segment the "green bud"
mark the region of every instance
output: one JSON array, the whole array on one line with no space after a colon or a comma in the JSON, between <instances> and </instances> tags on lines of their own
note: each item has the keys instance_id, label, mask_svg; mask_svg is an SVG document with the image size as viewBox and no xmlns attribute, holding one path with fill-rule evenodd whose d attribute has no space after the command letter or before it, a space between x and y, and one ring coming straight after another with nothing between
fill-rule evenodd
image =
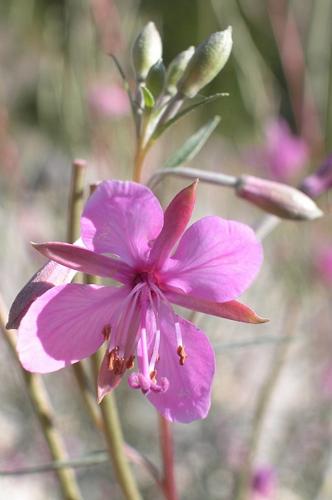
<instances>
[{"instance_id":1,"label":"green bud","mask_svg":"<svg viewBox=\"0 0 332 500\"><path fill-rule=\"evenodd\" d=\"M177 86L178 91L185 97L192 98L205 86L213 80L225 65L230 55L232 47L232 28L230 26L224 31L214 33L197 47L194 54L190 60L184 73Z\"/></svg>"},{"instance_id":2,"label":"green bud","mask_svg":"<svg viewBox=\"0 0 332 500\"><path fill-rule=\"evenodd\" d=\"M195 51L194 45L186 50L178 54L171 62L167 69L166 76L166 82L165 87L166 93L171 95L175 95L177 91L177 86L176 88L178 82L182 76L187 66Z\"/></svg>"},{"instance_id":3,"label":"green bud","mask_svg":"<svg viewBox=\"0 0 332 500\"><path fill-rule=\"evenodd\" d=\"M158 61L157 63L152 66L148 74L146 81L146 85L153 95L155 97L159 96L164 86L165 80L165 67L162 61Z\"/></svg>"},{"instance_id":4,"label":"green bud","mask_svg":"<svg viewBox=\"0 0 332 500\"><path fill-rule=\"evenodd\" d=\"M153 22L149 22L140 33L134 43L132 50L132 58L136 76L138 81L144 81L146 78L151 67L159 61L162 57L162 42L158 31Z\"/></svg>"}]
</instances>

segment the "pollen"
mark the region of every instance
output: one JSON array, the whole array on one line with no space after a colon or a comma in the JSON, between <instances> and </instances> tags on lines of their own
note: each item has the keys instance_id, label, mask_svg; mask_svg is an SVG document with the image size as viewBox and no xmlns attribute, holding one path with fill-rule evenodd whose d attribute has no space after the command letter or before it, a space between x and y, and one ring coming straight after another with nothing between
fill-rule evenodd
<instances>
[{"instance_id":1,"label":"pollen","mask_svg":"<svg viewBox=\"0 0 332 500\"><path fill-rule=\"evenodd\" d=\"M126 368L129 369L133 368L134 367L134 363L135 357L136 356L132 355L127 359L126 364Z\"/></svg>"},{"instance_id":2,"label":"pollen","mask_svg":"<svg viewBox=\"0 0 332 500\"><path fill-rule=\"evenodd\" d=\"M109 370L113 372L115 376L116 375L123 375L127 368L128 369L133 368L134 364L135 357L136 356L132 355L127 358L119 355L119 346L114 347L109 353L109 357L108 366Z\"/></svg>"},{"instance_id":3,"label":"pollen","mask_svg":"<svg viewBox=\"0 0 332 500\"><path fill-rule=\"evenodd\" d=\"M156 384L157 382L157 372L158 371L155 370L151 371L150 376L150 380L151 378L152 382Z\"/></svg>"},{"instance_id":4,"label":"pollen","mask_svg":"<svg viewBox=\"0 0 332 500\"><path fill-rule=\"evenodd\" d=\"M109 370L113 371L115 367L115 363L119 358L118 354L119 348L120 347L116 347L110 351L109 356L109 362L108 364Z\"/></svg>"},{"instance_id":5,"label":"pollen","mask_svg":"<svg viewBox=\"0 0 332 500\"><path fill-rule=\"evenodd\" d=\"M186 360L188 356L185 351L185 349L183 345L179 345L177 349L177 354L179 357L179 362L182 367L184 365Z\"/></svg>"}]
</instances>

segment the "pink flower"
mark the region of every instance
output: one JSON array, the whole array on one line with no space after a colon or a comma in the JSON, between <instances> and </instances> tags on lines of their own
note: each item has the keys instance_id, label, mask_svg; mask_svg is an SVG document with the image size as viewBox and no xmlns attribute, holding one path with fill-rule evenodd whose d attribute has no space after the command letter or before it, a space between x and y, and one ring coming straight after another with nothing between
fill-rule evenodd
<instances>
[{"instance_id":1,"label":"pink flower","mask_svg":"<svg viewBox=\"0 0 332 500\"><path fill-rule=\"evenodd\" d=\"M190 322L175 314L171 304L234 320L255 323L264 321L246 306L234 300L250 285L259 270L262 260L262 249L252 230L243 224L211 216L203 218L186 229L194 207L196 183L178 193L164 213L157 199L147 187L132 182L106 181L100 184L85 206L81 220L81 238L85 247L57 242L34 245L40 252L62 266L87 273L119 281L119 286L107 286L68 284L53 286L33 301L20 323L17 347L20 360L28 371L43 373L52 372L90 356L106 341L107 349L99 374L98 389L99 400L117 386L125 372L133 367L137 358L137 368L129 377L129 387L141 390L162 415L172 421L189 422L207 415L210 405L212 380L215 368L214 353L206 336ZM13 318L20 318L20 309L11 314ZM22 306L30 302L26 295ZM63 272L61 279L67 280Z\"/></svg>"},{"instance_id":2,"label":"pink flower","mask_svg":"<svg viewBox=\"0 0 332 500\"><path fill-rule=\"evenodd\" d=\"M269 122L265 130L265 145L254 153L254 159L260 167L266 169L269 176L276 180L288 182L303 168L308 158L308 147L303 139L292 134L287 123L281 119Z\"/></svg>"},{"instance_id":3,"label":"pink flower","mask_svg":"<svg viewBox=\"0 0 332 500\"><path fill-rule=\"evenodd\" d=\"M271 500L274 496L276 489L276 475L274 470L270 467L262 467L255 470L252 480L252 484L253 500Z\"/></svg>"},{"instance_id":4,"label":"pink flower","mask_svg":"<svg viewBox=\"0 0 332 500\"><path fill-rule=\"evenodd\" d=\"M319 197L322 194L328 191L332 188L332 154L330 154L324 161L320 167L311 175L305 178L302 183L300 189L313 198Z\"/></svg>"},{"instance_id":5,"label":"pink flower","mask_svg":"<svg viewBox=\"0 0 332 500\"><path fill-rule=\"evenodd\" d=\"M121 117L127 115L130 109L127 94L119 85L108 85L98 84L89 89L88 100L91 110L98 115L106 117Z\"/></svg>"}]
</instances>

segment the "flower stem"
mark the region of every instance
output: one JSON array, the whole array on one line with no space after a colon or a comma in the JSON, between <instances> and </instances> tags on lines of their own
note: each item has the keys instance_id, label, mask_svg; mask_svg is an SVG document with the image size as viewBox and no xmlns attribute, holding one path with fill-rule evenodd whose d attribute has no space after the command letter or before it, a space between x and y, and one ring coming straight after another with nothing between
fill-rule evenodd
<instances>
[{"instance_id":1,"label":"flower stem","mask_svg":"<svg viewBox=\"0 0 332 500\"><path fill-rule=\"evenodd\" d=\"M105 435L109 451L117 477L123 493L127 500L140 500L141 496L138 489L124 452L124 444L122 431L121 427L115 398L113 394L109 394L101 403L101 411L104 419L105 429Z\"/></svg>"},{"instance_id":2,"label":"flower stem","mask_svg":"<svg viewBox=\"0 0 332 500\"><path fill-rule=\"evenodd\" d=\"M142 142L141 140L138 140L134 161L133 181L137 182L141 182L142 171L145 158L147 151L148 147L143 147Z\"/></svg>"},{"instance_id":3,"label":"flower stem","mask_svg":"<svg viewBox=\"0 0 332 500\"><path fill-rule=\"evenodd\" d=\"M238 178L234 176L217 172L201 170L199 169L187 167L178 167L174 168L164 168L156 171L149 179L147 184L153 191L165 177L171 176L194 180L198 179L202 182L218 185L226 187L235 188L238 182Z\"/></svg>"},{"instance_id":4,"label":"flower stem","mask_svg":"<svg viewBox=\"0 0 332 500\"><path fill-rule=\"evenodd\" d=\"M92 399L87 378L82 363L78 363L72 367L74 375L81 391L84 401L91 417L97 428L103 431L107 442L109 454L114 466L115 474L124 495L127 500L138 500L141 498L133 476L125 455L123 435L114 397L109 395L101 405L101 416ZM78 238L80 226L80 218L83 207L84 197L84 178L86 163L80 160L75 160L72 166L72 179L69 200L68 235L68 241L72 242ZM98 278L85 276L86 283L95 283Z\"/></svg>"},{"instance_id":5,"label":"flower stem","mask_svg":"<svg viewBox=\"0 0 332 500\"><path fill-rule=\"evenodd\" d=\"M83 209L84 199L85 173L86 175L87 164L85 160L75 159L72 164L71 184L69 196L68 221L67 234L67 242L72 243L80 236L80 217ZM72 365L72 370L88 412L97 429L101 429L102 425L101 417L89 384L89 381L84 369L82 361Z\"/></svg>"},{"instance_id":6,"label":"flower stem","mask_svg":"<svg viewBox=\"0 0 332 500\"><path fill-rule=\"evenodd\" d=\"M130 452L130 448L125 444L123 436L121 424L118 413L116 401L114 394L109 394L100 402L101 417L102 415L101 430L103 431L106 441L109 455L113 465L116 477L122 490L124 497L128 500L140 500L141 498L135 479L127 460L126 453ZM91 357L91 364L95 385L97 385L98 373L101 362L104 354L102 348ZM98 277L85 275L83 280L88 284L95 284L99 282ZM95 412L89 414L95 419Z\"/></svg>"},{"instance_id":7,"label":"flower stem","mask_svg":"<svg viewBox=\"0 0 332 500\"><path fill-rule=\"evenodd\" d=\"M8 315L4 304L0 297L0 329L4 332L4 337L13 354L25 382L27 391L37 416L43 433L52 457L56 461L67 461L68 457L63 440L55 426L55 420L52 407L48 397L46 388L41 378L37 375L25 371L19 362L17 357L14 338L15 333L11 330L6 330L5 326ZM81 500L82 498L75 477L74 472L68 468L63 468L55 470L62 493L64 500Z\"/></svg>"},{"instance_id":8,"label":"flower stem","mask_svg":"<svg viewBox=\"0 0 332 500\"><path fill-rule=\"evenodd\" d=\"M72 162L72 169L71 184L69 196L68 220L67 237L67 242L72 243L79 237L80 231L80 217L82 212L84 200L84 188L85 176L87 165L84 160L77 159Z\"/></svg>"},{"instance_id":9,"label":"flower stem","mask_svg":"<svg viewBox=\"0 0 332 500\"><path fill-rule=\"evenodd\" d=\"M160 439L162 454L164 475L163 480L163 488L165 496L168 500L177 500L178 498L175 479L174 469L173 448L173 444L171 428L170 423L163 417L159 415L159 421Z\"/></svg>"},{"instance_id":10,"label":"flower stem","mask_svg":"<svg viewBox=\"0 0 332 500\"><path fill-rule=\"evenodd\" d=\"M287 359L288 352L293 342L284 342L279 346L275 355L269 372L264 383L258 398L248 445L248 453L238 479L236 494L234 496L234 500L249 500L251 497L251 484L255 458L261 438L263 427L268 410ZM291 302L286 312L286 316L284 328L287 336L290 340L295 332L295 326L298 316L298 304Z\"/></svg>"},{"instance_id":11,"label":"flower stem","mask_svg":"<svg viewBox=\"0 0 332 500\"><path fill-rule=\"evenodd\" d=\"M174 469L173 448L172 435L169 422L163 417L159 415L159 430L161 450L163 462L163 474L162 485L166 500L177 500L177 498ZM141 148L141 141L138 141L137 145L137 149L135 157L133 180L137 182L141 181L142 170L145 157L149 145L149 141L145 147L146 148Z\"/></svg>"},{"instance_id":12,"label":"flower stem","mask_svg":"<svg viewBox=\"0 0 332 500\"><path fill-rule=\"evenodd\" d=\"M103 429L105 436L109 454L112 461L116 476L124 496L128 500L141 500L141 496L138 489L135 479L129 466L125 453L125 445L115 397L113 393L106 395L100 404L100 407L103 419ZM92 357L93 369L97 377L99 367L101 363L103 354L101 349Z\"/></svg>"}]
</instances>

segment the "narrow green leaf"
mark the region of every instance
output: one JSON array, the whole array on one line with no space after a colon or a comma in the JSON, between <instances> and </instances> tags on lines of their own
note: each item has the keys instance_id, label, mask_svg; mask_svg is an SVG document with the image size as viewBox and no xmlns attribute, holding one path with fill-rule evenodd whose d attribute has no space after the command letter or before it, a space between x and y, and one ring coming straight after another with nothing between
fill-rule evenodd
<instances>
[{"instance_id":1,"label":"narrow green leaf","mask_svg":"<svg viewBox=\"0 0 332 500\"><path fill-rule=\"evenodd\" d=\"M216 116L211 119L195 133L191 137L187 139L184 143L178 150L174 152L164 165L164 167L168 168L172 167L176 167L182 164L187 161L189 161L195 157L204 145L221 120L220 116Z\"/></svg>"},{"instance_id":2,"label":"narrow green leaf","mask_svg":"<svg viewBox=\"0 0 332 500\"><path fill-rule=\"evenodd\" d=\"M155 101L153 95L148 88L144 85L143 85L139 88L141 88L144 100L145 107L149 109L151 109L154 107L155 103Z\"/></svg>"},{"instance_id":3,"label":"narrow green leaf","mask_svg":"<svg viewBox=\"0 0 332 500\"><path fill-rule=\"evenodd\" d=\"M118 60L115 55L111 54L110 55L110 56L114 63L123 81L125 91L126 91L130 102L132 114L136 122L136 109L134 101L130 91L130 87L128 81L119 61Z\"/></svg>"},{"instance_id":4,"label":"narrow green leaf","mask_svg":"<svg viewBox=\"0 0 332 500\"><path fill-rule=\"evenodd\" d=\"M204 97L194 103L181 111L174 117L168 121L157 128L153 135L152 139L155 140L167 129L181 118L191 112L195 109L204 104L208 104L221 97L228 96L230 95L227 93L219 93L206 97Z\"/></svg>"}]
</instances>

